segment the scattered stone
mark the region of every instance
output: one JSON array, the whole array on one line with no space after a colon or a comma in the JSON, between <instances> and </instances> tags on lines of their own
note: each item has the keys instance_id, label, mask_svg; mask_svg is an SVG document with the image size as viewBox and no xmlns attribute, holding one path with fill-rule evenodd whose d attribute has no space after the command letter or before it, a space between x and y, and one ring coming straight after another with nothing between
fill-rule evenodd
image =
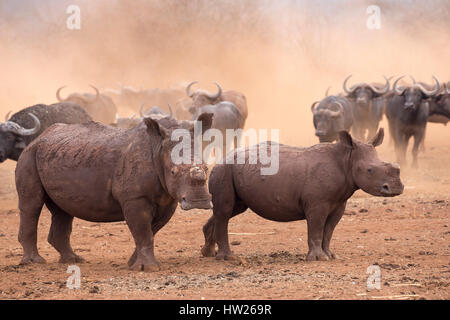
<instances>
[{"instance_id":1,"label":"scattered stone","mask_svg":"<svg viewBox=\"0 0 450 320\"><path fill-rule=\"evenodd\" d=\"M95 286L88 292L93 293L99 293L100 291L98 287L96 286Z\"/></svg>"}]
</instances>

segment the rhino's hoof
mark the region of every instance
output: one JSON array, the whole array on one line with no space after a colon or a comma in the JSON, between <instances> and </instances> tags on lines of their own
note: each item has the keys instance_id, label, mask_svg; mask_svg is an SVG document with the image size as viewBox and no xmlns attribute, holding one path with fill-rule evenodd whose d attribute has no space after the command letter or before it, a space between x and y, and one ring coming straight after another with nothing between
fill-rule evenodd
<instances>
[{"instance_id":1,"label":"rhino's hoof","mask_svg":"<svg viewBox=\"0 0 450 320\"><path fill-rule=\"evenodd\" d=\"M30 264L32 263L36 263L45 264L46 262L47 261L38 254L34 254L36 255L28 256L24 256L19 264L22 265Z\"/></svg>"},{"instance_id":2,"label":"rhino's hoof","mask_svg":"<svg viewBox=\"0 0 450 320\"><path fill-rule=\"evenodd\" d=\"M83 263L85 260L81 257L75 254L71 254L69 255L64 255L60 257L59 262L60 263L66 264L67 263Z\"/></svg>"},{"instance_id":3,"label":"rhino's hoof","mask_svg":"<svg viewBox=\"0 0 450 320\"><path fill-rule=\"evenodd\" d=\"M322 251L318 252L313 252L315 251L308 253L306 260L309 261L327 261L331 259Z\"/></svg>"},{"instance_id":4,"label":"rhino's hoof","mask_svg":"<svg viewBox=\"0 0 450 320\"><path fill-rule=\"evenodd\" d=\"M155 262L156 263L150 263L144 264L138 261L137 261L132 265L131 264L130 269L136 271L153 272L160 271L161 269L159 263Z\"/></svg>"},{"instance_id":5,"label":"rhino's hoof","mask_svg":"<svg viewBox=\"0 0 450 320\"><path fill-rule=\"evenodd\" d=\"M214 246L203 246L201 250L202 255L205 257L212 257L216 256L216 252Z\"/></svg>"},{"instance_id":6,"label":"rhino's hoof","mask_svg":"<svg viewBox=\"0 0 450 320\"><path fill-rule=\"evenodd\" d=\"M331 259L338 259L338 256L331 251L329 250L324 250L324 251L330 260Z\"/></svg>"},{"instance_id":7,"label":"rhino's hoof","mask_svg":"<svg viewBox=\"0 0 450 320\"><path fill-rule=\"evenodd\" d=\"M216 258L216 260L238 260L238 257L235 255L231 253L223 254L225 253L217 253Z\"/></svg>"}]
</instances>

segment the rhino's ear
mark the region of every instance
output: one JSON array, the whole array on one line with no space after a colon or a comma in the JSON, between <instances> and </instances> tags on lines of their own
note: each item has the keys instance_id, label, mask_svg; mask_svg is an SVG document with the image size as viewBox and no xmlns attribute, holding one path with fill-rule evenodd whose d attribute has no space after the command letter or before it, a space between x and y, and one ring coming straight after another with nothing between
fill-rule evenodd
<instances>
[{"instance_id":1,"label":"rhino's ear","mask_svg":"<svg viewBox=\"0 0 450 320\"><path fill-rule=\"evenodd\" d=\"M213 113L202 113L196 120L202 122L202 131L204 132L212 127L213 115Z\"/></svg>"},{"instance_id":2,"label":"rhino's ear","mask_svg":"<svg viewBox=\"0 0 450 320\"><path fill-rule=\"evenodd\" d=\"M384 137L384 128L380 128L376 135L371 139L368 142L368 144L370 144L376 147L382 144Z\"/></svg>"},{"instance_id":3,"label":"rhino's ear","mask_svg":"<svg viewBox=\"0 0 450 320\"><path fill-rule=\"evenodd\" d=\"M352 138L350 134L346 131L340 131L339 134L339 140L342 144L352 148L354 147L354 143Z\"/></svg>"},{"instance_id":4,"label":"rhino's ear","mask_svg":"<svg viewBox=\"0 0 450 320\"><path fill-rule=\"evenodd\" d=\"M164 139L168 136L168 132L161 126L160 126L159 122L149 117L145 117L144 120L145 123L147 127L147 132L152 136L159 136L163 139Z\"/></svg>"}]
</instances>

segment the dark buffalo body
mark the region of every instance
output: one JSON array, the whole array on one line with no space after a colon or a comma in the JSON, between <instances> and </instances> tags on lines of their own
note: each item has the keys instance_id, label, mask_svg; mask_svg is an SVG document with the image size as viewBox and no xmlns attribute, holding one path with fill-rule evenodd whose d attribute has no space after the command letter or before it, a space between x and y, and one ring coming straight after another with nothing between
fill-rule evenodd
<instances>
[{"instance_id":1,"label":"dark buffalo body","mask_svg":"<svg viewBox=\"0 0 450 320\"><path fill-rule=\"evenodd\" d=\"M307 148L300 148L283 145L277 145L279 149L279 171L273 175L260 175L261 164L249 164L249 149L239 149L228 155L228 157L235 158L233 164L221 164L214 167L210 175L209 186L213 203L213 215L204 226L205 245L202 249L203 256L214 256L216 242L219 248L216 259L229 259L233 258L228 242L228 223L231 218L245 211L249 208L263 218L275 221L284 222L307 219L309 252L307 256L307 260L325 260L336 257L330 250L330 241L334 229L344 213L346 202L356 190L360 189L374 196L395 196L402 193L403 186L400 180L400 171L398 166L382 162L378 157L374 147L380 144L383 138L383 130L378 133L368 145L353 139L345 130L339 133L340 143L323 143ZM244 151L245 164L236 164L236 157Z\"/></svg>"},{"instance_id":2,"label":"dark buffalo body","mask_svg":"<svg viewBox=\"0 0 450 320\"><path fill-rule=\"evenodd\" d=\"M313 122L315 130L315 135L318 137L320 142L332 142L338 139L338 133L341 131L350 131L353 124L353 113L350 101L341 96L328 96L321 101L317 101L310 107L313 114Z\"/></svg>"},{"instance_id":3,"label":"dark buffalo body","mask_svg":"<svg viewBox=\"0 0 450 320\"><path fill-rule=\"evenodd\" d=\"M154 255L154 235L170 220L179 202L184 210L195 208L211 208L211 197L207 188L207 167L203 164L185 164L175 165L171 158L171 152L177 142L171 141L171 131L182 128L193 132L193 124L181 124L172 119L165 118L158 121L146 117L137 127L130 129L115 128L92 122L86 124L72 125L57 124L50 128L30 145L23 153L18 162L16 172L16 185L19 197L20 219L19 240L25 250L22 263L37 262L45 262L38 254L36 243L37 222L44 203L53 215L48 240L61 255L60 262L78 262L83 260L74 253L70 245L70 236L73 217L98 222L126 221L136 244L136 248L129 261L129 265L132 269L143 270L152 270L159 267ZM203 121L203 128L208 129L212 121L211 114L205 114L198 120Z\"/></svg>"},{"instance_id":4,"label":"dark buffalo body","mask_svg":"<svg viewBox=\"0 0 450 320\"><path fill-rule=\"evenodd\" d=\"M409 86L403 87L397 85L398 81L404 77L400 77L394 82L393 91L387 99L386 106L386 115L389 126L389 130L394 142L397 156L397 160L401 165L406 163L406 151L410 137L414 137L414 144L412 149L413 161L413 166L418 167L418 158L419 147L422 143L424 139L428 117L434 113L437 113L438 106L433 103L430 109L430 99L433 99L440 89L439 81L434 77L436 83L434 88L430 90L419 83L415 83Z\"/></svg>"},{"instance_id":5,"label":"dark buffalo body","mask_svg":"<svg viewBox=\"0 0 450 320\"><path fill-rule=\"evenodd\" d=\"M442 90L437 94L429 99L430 107L430 114L428 118L428 122L441 123L445 125L450 121L450 82L444 84Z\"/></svg>"},{"instance_id":6,"label":"dark buffalo body","mask_svg":"<svg viewBox=\"0 0 450 320\"><path fill-rule=\"evenodd\" d=\"M50 126L56 123L62 123L71 124L88 122L92 120L85 110L78 105L70 102L63 102L50 105L38 104L24 109L16 113L5 123L0 124L0 162L10 159L17 161L24 148L35 139ZM20 127L30 130L24 132L18 131L5 130L5 124L9 122L16 124ZM35 119L30 114L34 115L39 121L38 127L35 133L29 131L37 125Z\"/></svg>"},{"instance_id":7,"label":"dark buffalo body","mask_svg":"<svg viewBox=\"0 0 450 320\"><path fill-rule=\"evenodd\" d=\"M353 113L353 119L352 134L358 139L364 141L374 136L378 128L384 112L385 100L383 96L388 92L390 88L389 79L385 77L386 82L385 84L369 83L362 83L356 84L349 88L347 86L347 82L351 76L350 74L344 81L343 86L347 99L351 102Z\"/></svg>"}]
</instances>

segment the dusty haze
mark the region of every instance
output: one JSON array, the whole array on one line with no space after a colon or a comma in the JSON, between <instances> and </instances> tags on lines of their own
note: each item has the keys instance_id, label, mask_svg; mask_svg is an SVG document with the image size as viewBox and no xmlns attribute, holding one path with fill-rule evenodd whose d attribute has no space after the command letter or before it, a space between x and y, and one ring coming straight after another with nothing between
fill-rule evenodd
<instances>
[{"instance_id":1,"label":"dusty haze","mask_svg":"<svg viewBox=\"0 0 450 320\"><path fill-rule=\"evenodd\" d=\"M2 45L0 53L0 112L15 111L37 103L54 103L57 86L68 85L63 94L73 91L89 91L88 84L94 84L101 88L118 88L118 82L138 88L168 87L195 80L207 89L215 90L212 81L219 81L225 89L239 90L247 96L249 108L248 128L279 128L281 142L298 145L310 145L318 141L314 136L310 106L312 102L323 97L327 87L332 86L331 93L341 92L343 79L350 73L354 75L351 83L362 81L383 81L382 75L412 74L419 80L431 82L431 74L435 74L442 82L450 80L449 68L450 54L450 3L446 1L320 1L254 0L230 1L207 0L123 1L115 0L79 1L45 0L1 0L0 5L0 38ZM449 129L441 125L430 125L426 139L428 144L438 145L448 143ZM66 7L76 3L81 9L81 30L72 31L66 28ZM381 9L381 30L369 30L366 26L368 5L377 4ZM120 110L121 115L126 115L126 110Z\"/></svg>"}]
</instances>

